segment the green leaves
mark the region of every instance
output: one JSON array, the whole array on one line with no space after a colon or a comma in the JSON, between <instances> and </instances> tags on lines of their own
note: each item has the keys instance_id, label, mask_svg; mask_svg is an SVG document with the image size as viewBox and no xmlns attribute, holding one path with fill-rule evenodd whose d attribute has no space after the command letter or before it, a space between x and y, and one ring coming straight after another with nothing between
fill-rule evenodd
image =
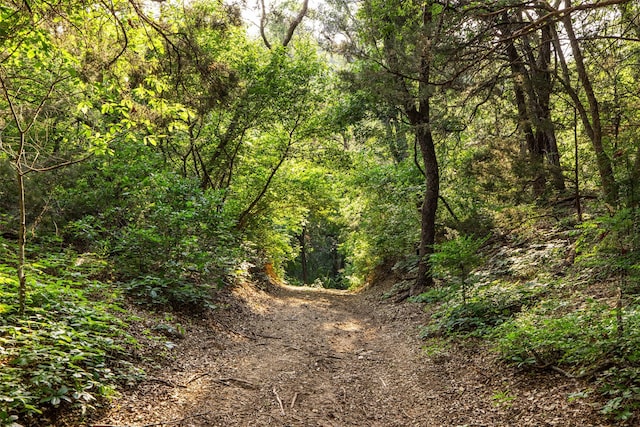
<instances>
[{"instance_id":1,"label":"green leaves","mask_svg":"<svg viewBox=\"0 0 640 427\"><path fill-rule=\"evenodd\" d=\"M110 294L109 286L88 280L85 274L92 274L87 261L83 269L75 256L70 253L66 256L45 257L32 266L32 275L37 281L32 285L31 302L24 316L18 316L14 310L8 308L2 315L0 323L0 426L17 425L24 420L28 423L46 407L70 404L82 408L90 406L98 397L110 395L118 378L109 366L115 356L123 352L124 341L128 340L124 323L110 313L111 306L108 298L98 301L94 298L88 300L88 292L105 296ZM15 295L16 284L4 279L16 273L2 263L0 267L0 278L4 283L5 292L0 293L0 303L7 308ZM58 277L48 274L44 272L56 270Z\"/></svg>"}]
</instances>

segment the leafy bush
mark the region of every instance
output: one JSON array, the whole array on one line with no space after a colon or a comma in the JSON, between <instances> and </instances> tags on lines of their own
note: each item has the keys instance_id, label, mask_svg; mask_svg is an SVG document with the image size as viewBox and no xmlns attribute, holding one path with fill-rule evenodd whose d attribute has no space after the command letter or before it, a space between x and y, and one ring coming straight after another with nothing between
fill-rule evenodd
<instances>
[{"instance_id":1,"label":"leafy bush","mask_svg":"<svg viewBox=\"0 0 640 427\"><path fill-rule=\"evenodd\" d=\"M205 307L213 307L210 302L211 296L211 287L206 285L153 276L146 276L137 278L123 284L124 289L133 296L138 303L154 306L154 305L163 306L169 305L175 309L188 308L196 310Z\"/></svg>"},{"instance_id":2,"label":"leafy bush","mask_svg":"<svg viewBox=\"0 0 640 427\"><path fill-rule=\"evenodd\" d=\"M449 335L460 333L471 333L475 335L485 335L491 332L492 328L505 322L525 307L534 303L546 289L536 282L520 283L509 283L498 281L476 287L474 295L465 302L458 299L450 292L449 297L435 312L432 317L432 323L423 329L422 335L426 337L430 336ZM435 291L429 291L419 297L427 299L435 297L439 299L446 297L446 293L437 293L430 295Z\"/></svg>"},{"instance_id":3,"label":"leafy bush","mask_svg":"<svg viewBox=\"0 0 640 427\"><path fill-rule=\"evenodd\" d=\"M530 364L538 366L570 366L579 365L586 369L595 366L609 356L616 347L616 317L607 306L592 301L590 307L551 317L551 313L541 316L534 311L527 312L512 321L505 324L496 331L499 351L509 359L521 365Z\"/></svg>"},{"instance_id":4,"label":"leafy bush","mask_svg":"<svg viewBox=\"0 0 640 427\"><path fill-rule=\"evenodd\" d=\"M594 280L600 280L616 275L623 278L625 292L640 293L640 212L636 209L622 209L612 216L604 216L585 222L581 225L582 232L577 243L577 262L582 266L594 268Z\"/></svg>"},{"instance_id":5,"label":"leafy bush","mask_svg":"<svg viewBox=\"0 0 640 427\"><path fill-rule=\"evenodd\" d=\"M418 303L426 303L428 304L441 302L449 300L453 298L452 292L452 288L448 287L434 287L421 294L411 297L410 296L410 301Z\"/></svg>"},{"instance_id":6,"label":"leafy bush","mask_svg":"<svg viewBox=\"0 0 640 427\"><path fill-rule=\"evenodd\" d=\"M600 392L607 400L602 412L620 419L629 419L640 406L638 390L640 392L640 309L636 303L620 313L606 304L591 301L587 306L568 311L566 307L559 303L550 305L526 312L514 319L505 323L496 330L498 349L505 359L522 367L534 367L543 368L552 366L566 370L570 376L596 378Z\"/></svg>"},{"instance_id":7,"label":"leafy bush","mask_svg":"<svg viewBox=\"0 0 640 427\"><path fill-rule=\"evenodd\" d=\"M66 224L64 234L67 241L82 249L90 249L110 255L115 266L116 277L130 294L141 302L153 305L168 304L175 308L206 306L212 289L211 284L221 284L235 265L239 249L233 229L233 222L221 209L223 195L219 192L202 190L196 180L186 179L169 172L156 172L140 178L135 187L113 192L120 193L116 203L100 212L87 214ZM121 182L132 178L119 177Z\"/></svg>"},{"instance_id":8,"label":"leafy bush","mask_svg":"<svg viewBox=\"0 0 640 427\"><path fill-rule=\"evenodd\" d=\"M634 366L630 367L614 367L604 372L598 380L599 390L602 396L607 399L606 404L602 407L601 412L606 415L611 416L619 420L628 420L634 417L634 415L640 408L640 366Z\"/></svg>"},{"instance_id":9,"label":"leafy bush","mask_svg":"<svg viewBox=\"0 0 640 427\"><path fill-rule=\"evenodd\" d=\"M232 230L233 224L220 210L222 194L215 192L203 192L196 181L185 179L170 173L158 173L150 176L141 182L137 190L130 197L126 212L112 212L129 218L126 225L116 230L111 240L111 250L117 260L118 268L124 276L135 277L151 273L175 279L198 278L209 278L224 270L233 259L233 248L237 246Z\"/></svg>"},{"instance_id":10,"label":"leafy bush","mask_svg":"<svg viewBox=\"0 0 640 427\"><path fill-rule=\"evenodd\" d=\"M487 238L478 238L463 235L459 236L440 244L435 245L435 252L431 255L430 260L433 270L435 276L445 277L450 276L457 280L461 290L462 295L463 305L466 305L468 289L471 284L468 281L471 271L480 263L481 259L478 251L487 240Z\"/></svg>"},{"instance_id":11,"label":"leafy bush","mask_svg":"<svg viewBox=\"0 0 640 427\"><path fill-rule=\"evenodd\" d=\"M116 368L114 358L125 351L125 346L134 342L125 331L127 325L111 312L119 310L114 299L119 295L106 285L86 279L81 263L69 255L65 259L71 267L63 278L47 274L44 270L56 267L61 269L63 256L57 255L43 259L31 266L27 310L23 316L18 315L16 305L17 284L15 267L0 263L0 310L2 315L0 319L0 425L16 425L34 418L46 410L64 405L72 405L85 410L98 398L113 395L118 380L132 371L122 364ZM91 295L101 294L101 301L91 299Z\"/></svg>"}]
</instances>

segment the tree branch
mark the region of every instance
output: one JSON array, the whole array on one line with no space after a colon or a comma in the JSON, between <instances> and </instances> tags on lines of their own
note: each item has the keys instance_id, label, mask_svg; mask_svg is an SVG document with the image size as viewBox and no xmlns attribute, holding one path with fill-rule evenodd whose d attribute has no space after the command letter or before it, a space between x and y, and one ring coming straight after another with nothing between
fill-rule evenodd
<instances>
[{"instance_id":1,"label":"tree branch","mask_svg":"<svg viewBox=\"0 0 640 427\"><path fill-rule=\"evenodd\" d=\"M286 47L291 40L296 29L302 21L306 15L308 8L308 0L304 0L301 8L298 14L295 19L291 23L288 30L286 35L283 41L283 46Z\"/></svg>"},{"instance_id":2,"label":"tree branch","mask_svg":"<svg viewBox=\"0 0 640 427\"><path fill-rule=\"evenodd\" d=\"M264 0L261 0L261 12L262 10L260 21L260 33L265 45L268 49L271 49L272 47L266 35L266 30L265 30L267 19L266 14L266 10L264 2Z\"/></svg>"},{"instance_id":3,"label":"tree branch","mask_svg":"<svg viewBox=\"0 0 640 427\"><path fill-rule=\"evenodd\" d=\"M41 168L37 168L32 166L28 167L24 173L25 175L31 172L46 172L62 168L69 166L86 161L94 155L92 154L87 155L87 156L77 159L70 160L50 166Z\"/></svg>"}]
</instances>

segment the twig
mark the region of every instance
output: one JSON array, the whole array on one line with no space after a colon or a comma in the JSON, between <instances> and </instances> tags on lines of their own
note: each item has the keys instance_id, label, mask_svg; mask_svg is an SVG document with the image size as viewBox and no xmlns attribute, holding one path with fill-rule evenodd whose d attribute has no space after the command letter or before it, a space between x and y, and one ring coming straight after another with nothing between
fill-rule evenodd
<instances>
[{"instance_id":1,"label":"twig","mask_svg":"<svg viewBox=\"0 0 640 427\"><path fill-rule=\"evenodd\" d=\"M609 368L615 364L610 360L605 360L599 364L579 374L574 375L556 366L551 365L547 367L561 374L570 379L578 380L591 377L597 373Z\"/></svg>"},{"instance_id":2,"label":"twig","mask_svg":"<svg viewBox=\"0 0 640 427\"><path fill-rule=\"evenodd\" d=\"M380 377L381 383L382 381L383 387L385 387L386 389L387 385L382 377Z\"/></svg>"},{"instance_id":3,"label":"twig","mask_svg":"<svg viewBox=\"0 0 640 427\"><path fill-rule=\"evenodd\" d=\"M197 375L190 379L185 383L185 387L200 378L207 376L211 374L211 372L206 372Z\"/></svg>"},{"instance_id":4,"label":"twig","mask_svg":"<svg viewBox=\"0 0 640 427\"><path fill-rule=\"evenodd\" d=\"M282 337L267 335L255 333L252 333L254 336L267 339L273 339L278 340L282 339Z\"/></svg>"},{"instance_id":5,"label":"twig","mask_svg":"<svg viewBox=\"0 0 640 427\"><path fill-rule=\"evenodd\" d=\"M141 427L153 427L176 424L181 424L183 421L194 418L201 417L208 414L212 412L211 410L205 412L196 414L179 419L173 420L174 421L161 422L157 422L140 426Z\"/></svg>"},{"instance_id":6,"label":"twig","mask_svg":"<svg viewBox=\"0 0 640 427\"><path fill-rule=\"evenodd\" d=\"M286 415L282 401L275 387L274 387L272 391L274 394L279 405L281 412L281 413L284 417Z\"/></svg>"},{"instance_id":7,"label":"twig","mask_svg":"<svg viewBox=\"0 0 640 427\"><path fill-rule=\"evenodd\" d=\"M299 393L295 392L297 393L295 393L290 405L290 408L293 409L299 394Z\"/></svg>"},{"instance_id":8,"label":"twig","mask_svg":"<svg viewBox=\"0 0 640 427\"><path fill-rule=\"evenodd\" d=\"M578 377L556 366L553 365L549 368L563 375L568 378L573 379L577 379Z\"/></svg>"},{"instance_id":9,"label":"twig","mask_svg":"<svg viewBox=\"0 0 640 427\"><path fill-rule=\"evenodd\" d=\"M231 333L250 340L255 340L256 338L240 332L228 328L227 330Z\"/></svg>"},{"instance_id":10,"label":"twig","mask_svg":"<svg viewBox=\"0 0 640 427\"><path fill-rule=\"evenodd\" d=\"M229 386L234 384L242 388L249 389L256 389L259 387L254 384L248 381L241 379L229 377L230 378L220 378L213 380L216 382Z\"/></svg>"},{"instance_id":11,"label":"twig","mask_svg":"<svg viewBox=\"0 0 640 427\"><path fill-rule=\"evenodd\" d=\"M150 382L155 382L171 387L175 388L178 387L182 388L186 388L186 385L176 384L168 380L163 379L159 378L147 378L147 379L143 381Z\"/></svg>"}]
</instances>

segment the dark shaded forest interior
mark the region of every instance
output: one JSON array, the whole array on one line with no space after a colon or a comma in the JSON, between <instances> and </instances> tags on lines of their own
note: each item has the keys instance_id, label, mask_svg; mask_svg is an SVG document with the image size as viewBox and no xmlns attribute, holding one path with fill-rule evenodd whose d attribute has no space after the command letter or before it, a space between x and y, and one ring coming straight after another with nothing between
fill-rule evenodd
<instances>
[{"instance_id":1,"label":"dark shaded forest interior","mask_svg":"<svg viewBox=\"0 0 640 427\"><path fill-rule=\"evenodd\" d=\"M0 427L75 426L112 427L270 425L366 426L576 426L638 425L640 412L640 4L631 0L415 0L217 1L205 0L0 0Z\"/></svg>"}]
</instances>

